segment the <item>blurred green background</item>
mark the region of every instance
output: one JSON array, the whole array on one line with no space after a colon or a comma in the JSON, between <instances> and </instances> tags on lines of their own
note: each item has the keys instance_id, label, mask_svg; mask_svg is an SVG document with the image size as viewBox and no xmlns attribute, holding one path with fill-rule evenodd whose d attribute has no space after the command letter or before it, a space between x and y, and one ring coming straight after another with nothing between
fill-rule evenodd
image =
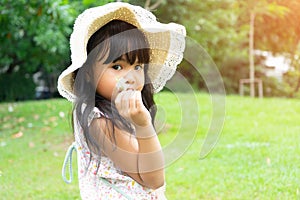
<instances>
[{"instance_id":1,"label":"blurred green background","mask_svg":"<svg viewBox=\"0 0 300 200\"><path fill-rule=\"evenodd\" d=\"M204 93L196 93L196 94L161 92L154 97L160 111L165 114L157 118L163 120L164 126L159 132L159 138L163 148L173 147L173 151L192 142L179 158L166 166L166 181L167 185L166 196L171 200L298 200L300 196L300 150L299 146L300 136L299 116L300 110L300 103L299 99L265 98L261 99L231 95L226 96L226 115L221 137L213 151L204 159L200 159L200 153L209 127L212 122L213 107L210 94ZM77 175L76 153L73 154L73 167L74 181L70 184L66 184L61 177L61 169L66 151L73 140L71 120L71 104L63 99L49 99L47 100L18 102L16 103L0 103L0 200L69 200L80 199ZM193 99L197 100L198 108L188 106ZM182 113L189 113L193 115L187 120L183 120ZM174 144L174 140L181 137L181 139ZM184 106L177 106L183 102Z\"/></svg>"},{"instance_id":2,"label":"blurred green background","mask_svg":"<svg viewBox=\"0 0 300 200\"><path fill-rule=\"evenodd\" d=\"M212 119L212 102L203 79L193 67L202 68L202 63L192 67L187 61L183 61L177 70L189 80L196 94L178 93L176 97L166 91L155 96L157 104L166 113L165 126L159 137L164 148L177 136L181 123L193 124L200 122L197 130L190 128L179 134L187 135L186 141L190 141L189 134L196 132L193 143L179 159L166 168L167 190L166 194L169 199L211 199L215 200L226 199L230 200L237 199L300 199L300 168L299 127L300 69L300 0L130 0L123 1L149 8L157 17L159 21L167 23L171 21L183 24L187 30L187 35L201 45L214 61L223 79L227 94L225 123L218 144L209 156L203 160L199 159L200 150ZM71 124L71 104L63 99L58 99L59 95L56 88L57 77L70 63L69 39L75 19L84 9L113 1L81 0L0 0L0 129L0 199L80 199L75 161L73 164L75 179L73 184L67 185L60 178L61 168L66 150L73 140ZM250 78L250 57L254 58L254 76L263 82L264 99L239 97L239 79ZM199 121L181 122L180 108L176 103L179 94L186 103L195 96L199 107ZM249 44L251 40L251 26L254 32L252 52ZM250 88L246 84L245 95L250 94ZM254 25L250 20L253 13L255 14Z\"/></svg>"}]
</instances>

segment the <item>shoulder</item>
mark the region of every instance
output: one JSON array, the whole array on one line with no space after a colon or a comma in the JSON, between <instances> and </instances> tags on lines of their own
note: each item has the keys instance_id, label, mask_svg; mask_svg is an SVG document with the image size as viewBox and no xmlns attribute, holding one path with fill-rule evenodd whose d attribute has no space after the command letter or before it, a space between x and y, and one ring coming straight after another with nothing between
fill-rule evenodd
<instances>
[{"instance_id":1,"label":"shoulder","mask_svg":"<svg viewBox=\"0 0 300 200\"><path fill-rule=\"evenodd\" d=\"M90 132L98 141L102 143L106 143L106 145L110 144L110 145L121 148L121 149L126 150L132 152L137 152L138 148L138 144L136 139L134 135L113 125L111 119L103 117L99 117L101 118L94 118L91 123L90 128Z\"/></svg>"},{"instance_id":2,"label":"shoulder","mask_svg":"<svg viewBox=\"0 0 300 200\"><path fill-rule=\"evenodd\" d=\"M119 128L113 124L112 119L105 117L101 116L101 117L94 118L91 122L90 126L93 130L95 132L99 132L99 131L103 133L111 139L112 138L119 139L124 138L122 139L127 138L131 139L136 138L132 134L126 131Z\"/></svg>"},{"instance_id":3,"label":"shoulder","mask_svg":"<svg viewBox=\"0 0 300 200\"><path fill-rule=\"evenodd\" d=\"M94 107L90 113L88 117L89 123L90 123L94 120L92 119L106 117L108 116L99 110L99 109L100 108Z\"/></svg>"}]
</instances>

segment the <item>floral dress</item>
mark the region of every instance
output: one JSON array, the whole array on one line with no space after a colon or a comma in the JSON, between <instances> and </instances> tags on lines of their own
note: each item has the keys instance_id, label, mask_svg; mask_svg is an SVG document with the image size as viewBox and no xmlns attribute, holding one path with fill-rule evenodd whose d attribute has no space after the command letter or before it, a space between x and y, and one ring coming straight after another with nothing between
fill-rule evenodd
<instances>
[{"instance_id":1,"label":"floral dress","mask_svg":"<svg viewBox=\"0 0 300 200\"><path fill-rule=\"evenodd\" d=\"M130 177L123 174L114 164L109 158L104 156L98 157L91 152L90 152L86 142L83 134L82 129L78 123L74 123L75 137L74 147L77 151L78 169L79 186L82 199L87 200L97 200L116 199L125 200L129 199L136 200L152 200L156 199L161 200L166 200L164 193L166 187L164 186L156 190L152 190L141 185ZM89 122L90 122L95 118L99 118L103 116L103 115L96 106L90 115ZM75 115L74 117L74 122L76 122ZM93 154L91 160L90 158L91 154Z\"/></svg>"}]
</instances>

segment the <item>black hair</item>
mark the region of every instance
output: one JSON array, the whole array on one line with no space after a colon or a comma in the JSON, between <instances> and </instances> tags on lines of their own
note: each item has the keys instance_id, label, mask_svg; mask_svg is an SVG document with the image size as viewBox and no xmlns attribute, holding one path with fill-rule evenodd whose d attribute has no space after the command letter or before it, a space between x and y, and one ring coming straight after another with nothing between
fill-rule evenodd
<instances>
[{"instance_id":1,"label":"black hair","mask_svg":"<svg viewBox=\"0 0 300 200\"><path fill-rule=\"evenodd\" d=\"M143 102L152 117L152 123L154 126L154 120L156 113L156 107L153 98L154 90L147 72L148 72L150 57L150 51L148 42L143 32L142 32L133 25L123 21L117 20L113 20L102 27L91 36L87 44L87 58L85 63L79 69L74 72L74 80L75 78L73 89L77 97L74 107L73 115L75 114L80 126L82 127L84 136L90 150L96 151L95 153L100 156L101 154L101 145L93 135L89 131L89 116L95 106L103 113L107 123L109 121L112 125L109 136L114 145L116 143L115 134L115 127L126 131L132 134L135 134L134 129L129 121L123 118L118 112L113 103L96 92L95 82L93 79L93 70L97 61L101 61L105 64L111 63L125 55L130 64L134 64L137 59L139 63L144 63L144 68L145 84L141 92ZM74 122L74 115L73 117L73 124Z\"/></svg>"}]
</instances>

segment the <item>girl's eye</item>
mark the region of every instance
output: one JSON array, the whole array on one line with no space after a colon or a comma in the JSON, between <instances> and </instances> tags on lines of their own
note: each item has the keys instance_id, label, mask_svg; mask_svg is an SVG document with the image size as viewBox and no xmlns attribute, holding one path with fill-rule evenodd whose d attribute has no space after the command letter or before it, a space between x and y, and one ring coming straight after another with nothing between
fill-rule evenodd
<instances>
[{"instance_id":1,"label":"girl's eye","mask_svg":"<svg viewBox=\"0 0 300 200\"><path fill-rule=\"evenodd\" d=\"M123 68L119 65L115 65L111 67L116 70L121 70Z\"/></svg>"},{"instance_id":2,"label":"girl's eye","mask_svg":"<svg viewBox=\"0 0 300 200\"><path fill-rule=\"evenodd\" d=\"M135 70L142 70L144 68L140 65L136 65L138 66L135 66Z\"/></svg>"}]
</instances>

